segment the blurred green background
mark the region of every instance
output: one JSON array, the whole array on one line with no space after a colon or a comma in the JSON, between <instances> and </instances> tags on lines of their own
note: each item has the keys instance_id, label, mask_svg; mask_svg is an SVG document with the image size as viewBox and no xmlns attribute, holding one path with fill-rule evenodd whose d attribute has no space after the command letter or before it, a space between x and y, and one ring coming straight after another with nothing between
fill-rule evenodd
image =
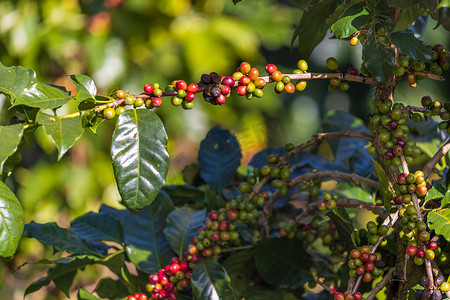
<instances>
[{"instance_id":1,"label":"blurred green background","mask_svg":"<svg viewBox=\"0 0 450 300\"><path fill-rule=\"evenodd\" d=\"M19 65L36 70L38 81L66 86L70 90L75 90L67 74L85 74L92 77L96 83L100 94L108 94L110 90L119 87L132 93L140 93L144 84L157 82L164 86L176 79L197 82L202 74L214 71L222 75L231 75L243 60L262 70L266 63L274 63L286 74L296 68L296 62L302 58L296 49L290 49L291 37L303 12L289 1L245 0L235 6L231 0L71 0L9 1L1 0L0 5L0 62L6 66ZM184 182L179 171L196 159L199 143L211 127L219 125L232 131L238 138L242 148L244 165L257 151L268 146L281 146L288 142L299 144L320 130L320 119L328 110L341 109L346 110L367 121L368 115L367 105L374 90L359 84L352 84L349 92L327 93L328 81L309 82L305 92L279 96L268 86L262 99L250 101L233 94L224 106L213 106L196 97L194 110L185 111L166 102L156 111L165 124L169 136L170 170L167 180L169 184ZM61 161L56 162L56 149L41 129L27 135L23 161L8 181L24 206L26 221L53 222L65 227L74 218L90 210L96 211L102 203L120 208L109 155L110 138L114 126L113 122L104 122L96 136L87 129L83 137ZM34 241L26 239L21 242L19 251L14 260L0 263L0 299L22 299L26 286L42 275L39 266L26 266L11 277L12 271L23 262L39 259L52 253ZM352 66L359 68L361 46L351 47L348 42L327 38L315 50L309 62L310 70L316 72L326 71L324 60L333 55L340 61L343 71ZM434 100L444 100L449 91L448 83L422 81L415 90L402 83L396 91L399 101L417 105L422 95L429 94ZM449 47L449 34L443 29L432 30L436 22L430 20L423 38L428 43L441 43ZM89 290L103 274L104 269L89 269L75 282ZM59 299L66 298L51 286L27 297L27 299ZM7 122L7 104L2 96L0 118L2 126Z\"/></svg>"}]
</instances>

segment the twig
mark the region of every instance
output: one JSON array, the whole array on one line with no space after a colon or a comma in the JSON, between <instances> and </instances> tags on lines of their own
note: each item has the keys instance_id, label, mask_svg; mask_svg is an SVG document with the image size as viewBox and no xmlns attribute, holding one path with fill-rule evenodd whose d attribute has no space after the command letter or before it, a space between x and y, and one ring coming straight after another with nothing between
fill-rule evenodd
<instances>
[{"instance_id":1,"label":"twig","mask_svg":"<svg viewBox=\"0 0 450 300\"><path fill-rule=\"evenodd\" d=\"M291 157L303 151L311 146L318 144L320 141L328 139L347 137L351 137L363 139L367 140L372 142L374 138L371 134L361 132L351 131L338 131L340 132L321 133L313 135L311 139L297 146L293 149L280 158L276 166L284 165ZM249 193L244 201L246 203L250 201L255 195L259 193L262 187L267 183L271 176L266 176L253 188L251 193Z\"/></svg>"},{"instance_id":2,"label":"twig","mask_svg":"<svg viewBox=\"0 0 450 300\"><path fill-rule=\"evenodd\" d=\"M440 161L442 157L446 155L446 154L450 149L450 139L448 139L441 147L431 159L427 162L423 168L424 177L426 178L430 175L436 164Z\"/></svg>"},{"instance_id":3,"label":"twig","mask_svg":"<svg viewBox=\"0 0 450 300\"><path fill-rule=\"evenodd\" d=\"M327 285L321 281L320 282L320 278L318 276L314 276L314 281L328 292L331 292L332 288Z\"/></svg>"},{"instance_id":4,"label":"twig","mask_svg":"<svg viewBox=\"0 0 450 300\"><path fill-rule=\"evenodd\" d=\"M317 178L337 178L347 180L354 182L359 182L374 188L374 189L379 190L380 188L379 183L373 180L361 176L356 174L346 173L339 171L317 171L319 172L314 172L301 175L296 177L289 181L288 185L292 187L298 184L303 181L308 181Z\"/></svg>"},{"instance_id":5,"label":"twig","mask_svg":"<svg viewBox=\"0 0 450 300\"><path fill-rule=\"evenodd\" d=\"M369 295L370 296L367 296L366 300L371 300L375 299L376 296L389 282L391 280L396 269L397 268L394 267L390 268L387 274L383 276L382 280L379 282L378 282Z\"/></svg>"}]
</instances>

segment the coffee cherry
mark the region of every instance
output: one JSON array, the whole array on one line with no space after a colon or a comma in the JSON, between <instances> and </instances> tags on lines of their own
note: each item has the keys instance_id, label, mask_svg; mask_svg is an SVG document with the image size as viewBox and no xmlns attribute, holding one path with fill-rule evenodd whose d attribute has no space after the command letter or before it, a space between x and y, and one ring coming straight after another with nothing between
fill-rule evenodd
<instances>
[{"instance_id":1,"label":"coffee cherry","mask_svg":"<svg viewBox=\"0 0 450 300\"><path fill-rule=\"evenodd\" d=\"M305 80L298 80L296 83L295 87L297 91L301 91L305 90L307 83Z\"/></svg>"},{"instance_id":2,"label":"coffee cherry","mask_svg":"<svg viewBox=\"0 0 450 300\"><path fill-rule=\"evenodd\" d=\"M299 69L304 72L306 72L308 68L308 65L306 61L304 60L299 60L297 63L297 65L298 69Z\"/></svg>"},{"instance_id":3,"label":"coffee cherry","mask_svg":"<svg viewBox=\"0 0 450 300\"><path fill-rule=\"evenodd\" d=\"M419 248L417 248L416 257L423 258L425 255L425 251L423 249Z\"/></svg>"},{"instance_id":4,"label":"coffee cherry","mask_svg":"<svg viewBox=\"0 0 450 300\"><path fill-rule=\"evenodd\" d=\"M433 250L428 249L425 251L425 255L426 259L431 260L433 260L435 258L435 254Z\"/></svg>"},{"instance_id":5,"label":"coffee cherry","mask_svg":"<svg viewBox=\"0 0 450 300\"><path fill-rule=\"evenodd\" d=\"M248 74L251 68L251 65L247 62L242 62L240 65L239 70L244 74Z\"/></svg>"},{"instance_id":6,"label":"coffee cherry","mask_svg":"<svg viewBox=\"0 0 450 300\"><path fill-rule=\"evenodd\" d=\"M125 98L126 96L126 92L122 90L117 90L116 93L116 98L121 99Z\"/></svg>"},{"instance_id":7,"label":"coffee cherry","mask_svg":"<svg viewBox=\"0 0 450 300\"><path fill-rule=\"evenodd\" d=\"M357 36L353 36L350 40L350 42L349 42L351 46L355 46L358 42L358 38Z\"/></svg>"},{"instance_id":8,"label":"coffee cherry","mask_svg":"<svg viewBox=\"0 0 450 300\"><path fill-rule=\"evenodd\" d=\"M248 76L252 81L257 79L259 76L259 70L255 68L251 68L248 73Z\"/></svg>"},{"instance_id":9,"label":"coffee cherry","mask_svg":"<svg viewBox=\"0 0 450 300\"><path fill-rule=\"evenodd\" d=\"M364 272L363 278L362 280L367 283L371 282L373 278L373 277L372 273L366 272L365 274Z\"/></svg>"},{"instance_id":10,"label":"coffee cherry","mask_svg":"<svg viewBox=\"0 0 450 300\"><path fill-rule=\"evenodd\" d=\"M414 257L417 253L417 249L418 251L417 247L413 246L409 246L406 248L406 252L410 257Z\"/></svg>"},{"instance_id":11,"label":"coffee cherry","mask_svg":"<svg viewBox=\"0 0 450 300\"><path fill-rule=\"evenodd\" d=\"M153 85L149 84L146 84L144 87L144 92L149 95L151 95L153 93L154 89Z\"/></svg>"},{"instance_id":12,"label":"coffee cherry","mask_svg":"<svg viewBox=\"0 0 450 300\"><path fill-rule=\"evenodd\" d=\"M437 247L438 246L436 242L431 240L430 240L428 244L428 248L432 250L435 250Z\"/></svg>"},{"instance_id":13,"label":"coffee cherry","mask_svg":"<svg viewBox=\"0 0 450 300\"><path fill-rule=\"evenodd\" d=\"M272 74L273 72L277 70L277 69L276 65L272 64L267 64L265 68L265 69L268 74Z\"/></svg>"},{"instance_id":14,"label":"coffee cherry","mask_svg":"<svg viewBox=\"0 0 450 300\"><path fill-rule=\"evenodd\" d=\"M294 93L295 89L296 89L294 85L290 82L289 82L285 85L284 90L287 94L291 94Z\"/></svg>"},{"instance_id":15,"label":"coffee cherry","mask_svg":"<svg viewBox=\"0 0 450 300\"><path fill-rule=\"evenodd\" d=\"M439 286L441 292L445 293L450 291L450 283L448 282L443 282L440 286L440 288Z\"/></svg>"},{"instance_id":16,"label":"coffee cherry","mask_svg":"<svg viewBox=\"0 0 450 300\"><path fill-rule=\"evenodd\" d=\"M113 107L109 107L103 110L103 115L105 119L113 119L115 116L115 109Z\"/></svg>"},{"instance_id":17,"label":"coffee cherry","mask_svg":"<svg viewBox=\"0 0 450 300\"><path fill-rule=\"evenodd\" d=\"M338 64L337 60L333 57L328 57L330 58L327 58L326 62L326 66L331 70L336 70L338 68Z\"/></svg>"},{"instance_id":18,"label":"coffee cherry","mask_svg":"<svg viewBox=\"0 0 450 300\"><path fill-rule=\"evenodd\" d=\"M131 95L129 95L124 98L124 103L127 105L133 105L135 101L135 98Z\"/></svg>"},{"instance_id":19,"label":"coffee cherry","mask_svg":"<svg viewBox=\"0 0 450 300\"><path fill-rule=\"evenodd\" d=\"M126 108L125 110L125 107L122 107L120 106L116 108L115 111L116 116L120 116L124 111L125 113Z\"/></svg>"}]
</instances>

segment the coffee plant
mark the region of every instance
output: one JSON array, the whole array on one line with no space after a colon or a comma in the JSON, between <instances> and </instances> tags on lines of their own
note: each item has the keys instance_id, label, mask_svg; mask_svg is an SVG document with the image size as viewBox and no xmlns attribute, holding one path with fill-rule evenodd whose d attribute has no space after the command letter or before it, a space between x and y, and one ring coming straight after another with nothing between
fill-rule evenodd
<instances>
[{"instance_id":1,"label":"coffee plant","mask_svg":"<svg viewBox=\"0 0 450 300\"><path fill-rule=\"evenodd\" d=\"M292 42L298 40L301 57L288 71L269 63L263 69L244 61L230 74L206 73L196 80L186 81L178 78L166 86L150 81L140 91L114 90L107 95L99 95L94 81L86 75L69 75L78 91L72 95L63 87L38 82L34 71L20 66L0 66L0 93L7 97L10 122L0 127L0 202L0 256L13 258L21 238L33 238L62 255L26 263L48 265L47 275L30 284L24 294L30 294L52 283L68 297L77 273L92 265L103 265L117 276L101 278L94 290L78 289L78 299L336 299L441 299L450 297L450 246L449 177L446 166L450 129L450 102L418 94L413 105L404 105L395 92L398 83L407 82L413 89L424 80L443 81L450 64L450 56L439 42L427 46L421 39L420 20L435 19L438 25L450 30L448 1L382 1L368 0L326 1L295 1L304 11ZM242 157L239 143L229 130L219 127L212 128L201 142L196 166L183 170L185 185L165 185L169 163L166 129L157 113L160 106L174 105L190 111L203 100L212 105L226 105L233 93L257 104L266 93L290 94L307 90L307 82L316 79L329 80L328 92L346 91L356 84L375 88L368 125L344 111L332 111L322 122L322 131L301 144L289 143L282 148L266 149L255 155L245 168L238 171ZM20 162L26 134L41 126L58 148L58 160L65 156L87 128L96 133L103 122L116 122L111 141L111 159L123 210L103 205L98 212L89 212L73 220L67 229L54 223L24 223L24 213L18 198L5 182ZM308 68L307 58L329 30L339 39L353 46L362 43L362 65L344 69L334 57L323 59L329 73L318 73ZM425 137L437 138L440 142L438 152L429 153L418 140ZM361 229L354 220L361 214L372 216ZM68 113L62 109L74 102L78 110ZM319 149L329 147L332 159Z\"/></svg>"}]
</instances>

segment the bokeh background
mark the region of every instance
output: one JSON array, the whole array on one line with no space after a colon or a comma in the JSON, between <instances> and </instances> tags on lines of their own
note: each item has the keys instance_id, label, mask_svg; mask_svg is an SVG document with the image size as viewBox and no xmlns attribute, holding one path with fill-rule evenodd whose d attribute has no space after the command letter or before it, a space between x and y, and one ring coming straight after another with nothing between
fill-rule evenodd
<instances>
[{"instance_id":1,"label":"bokeh background","mask_svg":"<svg viewBox=\"0 0 450 300\"><path fill-rule=\"evenodd\" d=\"M75 91L68 74L86 74L94 79L100 94L107 94L115 87L139 94L145 84L157 82L164 86L176 79L197 82L203 73L216 72L222 75L231 75L242 61L247 61L262 71L266 63L274 63L286 74L296 68L296 62L302 58L296 47L290 48L291 37L303 13L292 1L245 0L235 6L231 0L68 0L10 1L0 0L0 62L6 66L19 65L36 70L38 81L66 86L70 90ZM289 142L299 144L320 130L320 120L328 111L337 109L346 110L366 121L369 113L367 107L374 90L360 84L352 84L348 92L328 93L326 81L309 81L305 92L278 96L268 86L262 99L250 101L233 94L224 106L213 106L196 97L194 109L186 111L166 103L156 111L165 124L169 137L170 169L167 184L184 183L180 170L196 160L199 143L211 127L219 125L233 132L241 144L244 164L258 151L269 146L277 147ZM23 160L7 183L15 190L24 207L27 222L56 222L61 226L67 226L72 219L90 210L97 211L102 203L120 208L109 155L110 138L114 126L113 122L104 122L96 135L88 130L71 151L60 161L56 163L56 149L41 128L27 135ZM12 272L23 262L42 258L53 253L33 240L23 239L14 261L0 261L0 299L22 299L26 286L43 275L41 266L26 266L12 276ZM326 72L325 59L330 56L337 57L344 71L352 65L359 69L361 45L351 47L347 41L339 41L328 36L315 50L308 62L312 72ZM421 95L429 94L434 100L448 100L449 84L422 80L416 90L401 82L396 91L397 99L408 104L419 105ZM449 33L441 28L434 30L436 22L429 19L423 38L429 44L439 42L449 48ZM92 267L79 276L75 285L93 286L104 270ZM51 286L30 295L26 299L65 299L56 289ZM0 121L3 126L7 121L7 105L3 96L0 100Z\"/></svg>"}]
</instances>

